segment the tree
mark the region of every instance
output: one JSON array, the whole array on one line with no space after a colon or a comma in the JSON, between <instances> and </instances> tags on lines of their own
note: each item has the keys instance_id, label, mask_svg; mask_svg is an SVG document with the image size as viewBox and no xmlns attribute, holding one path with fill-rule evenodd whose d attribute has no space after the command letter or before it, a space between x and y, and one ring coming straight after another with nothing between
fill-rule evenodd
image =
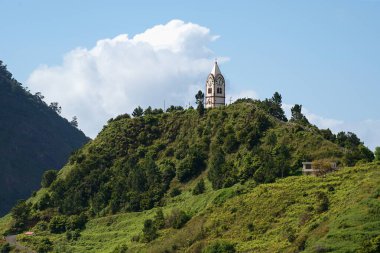
<instances>
[{"instance_id":1,"label":"tree","mask_svg":"<svg viewBox=\"0 0 380 253\"><path fill-rule=\"evenodd\" d=\"M154 115L161 114L164 112L163 109L159 108L156 108L152 110L152 114Z\"/></svg>"},{"instance_id":2,"label":"tree","mask_svg":"<svg viewBox=\"0 0 380 253\"><path fill-rule=\"evenodd\" d=\"M348 148L352 148L357 146L362 143L355 133L349 132L346 133L342 131L337 134L336 139L337 144L341 146L342 147Z\"/></svg>"},{"instance_id":3,"label":"tree","mask_svg":"<svg viewBox=\"0 0 380 253\"><path fill-rule=\"evenodd\" d=\"M337 137L336 136L336 135L332 133L332 131L328 128L326 129L321 129L320 132L321 134L324 138L333 142L335 142Z\"/></svg>"},{"instance_id":4,"label":"tree","mask_svg":"<svg viewBox=\"0 0 380 253\"><path fill-rule=\"evenodd\" d=\"M49 106L49 108L56 112L58 114L60 114L62 110L61 106L59 106L58 102L52 102Z\"/></svg>"},{"instance_id":5,"label":"tree","mask_svg":"<svg viewBox=\"0 0 380 253\"><path fill-rule=\"evenodd\" d=\"M16 232L20 232L26 228L31 218L31 203L27 203L23 200L19 200L16 205L12 208L11 213L11 217L13 218L13 222L12 229L16 231Z\"/></svg>"},{"instance_id":6,"label":"tree","mask_svg":"<svg viewBox=\"0 0 380 253\"><path fill-rule=\"evenodd\" d=\"M153 240L158 236L157 232L157 228L156 227L151 219L149 219L144 221L144 226L142 232L143 230L143 241L148 242L152 241Z\"/></svg>"},{"instance_id":7,"label":"tree","mask_svg":"<svg viewBox=\"0 0 380 253\"><path fill-rule=\"evenodd\" d=\"M70 123L72 126L77 128L78 126L78 120L76 116L73 116L72 121L71 119Z\"/></svg>"},{"instance_id":8,"label":"tree","mask_svg":"<svg viewBox=\"0 0 380 253\"><path fill-rule=\"evenodd\" d=\"M143 114L146 115L148 115L152 114L152 108L153 107L149 106L144 110Z\"/></svg>"},{"instance_id":9,"label":"tree","mask_svg":"<svg viewBox=\"0 0 380 253\"><path fill-rule=\"evenodd\" d=\"M269 111L270 114L275 117L283 121L287 121L284 111L282 108L282 96L277 92L275 92L270 101L271 101L271 105Z\"/></svg>"},{"instance_id":10,"label":"tree","mask_svg":"<svg viewBox=\"0 0 380 253\"><path fill-rule=\"evenodd\" d=\"M217 148L212 152L209 163L209 167L208 178L212 184L213 189L218 189L231 186L232 182L235 180L232 175L231 176L232 170L230 164L226 163L225 158L225 154L221 148Z\"/></svg>"},{"instance_id":11,"label":"tree","mask_svg":"<svg viewBox=\"0 0 380 253\"><path fill-rule=\"evenodd\" d=\"M51 251L53 247L53 245L51 241L47 238L43 238L37 246L37 253L46 253Z\"/></svg>"},{"instance_id":12,"label":"tree","mask_svg":"<svg viewBox=\"0 0 380 253\"><path fill-rule=\"evenodd\" d=\"M42 177L41 186L44 188L50 187L50 186L52 183L57 177L57 175L58 171L56 170L47 170L49 171L45 171Z\"/></svg>"},{"instance_id":13,"label":"tree","mask_svg":"<svg viewBox=\"0 0 380 253\"><path fill-rule=\"evenodd\" d=\"M168 160L164 160L160 165L160 171L162 171L162 179L164 186L165 189L168 189L171 182L174 177L175 177L176 173L175 169L175 165L172 161Z\"/></svg>"},{"instance_id":14,"label":"tree","mask_svg":"<svg viewBox=\"0 0 380 253\"><path fill-rule=\"evenodd\" d=\"M327 159L321 159L313 161L312 166L316 171L316 175L318 176L322 176L333 171L334 171L333 163L331 160Z\"/></svg>"},{"instance_id":15,"label":"tree","mask_svg":"<svg viewBox=\"0 0 380 253\"><path fill-rule=\"evenodd\" d=\"M340 146L346 149L345 152L343 159L345 165L350 166L351 166L355 165L358 161L365 162L369 162L373 161L375 157L372 151L365 147L363 143L357 136L357 135L351 132L339 132L336 137L336 141L335 142Z\"/></svg>"},{"instance_id":16,"label":"tree","mask_svg":"<svg viewBox=\"0 0 380 253\"><path fill-rule=\"evenodd\" d=\"M137 108L136 107L132 113L132 116L135 117L139 117L143 115L144 111L139 105Z\"/></svg>"},{"instance_id":17,"label":"tree","mask_svg":"<svg viewBox=\"0 0 380 253\"><path fill-rule=\"evenodd\" d=\"M88 219L86 215L83 213L79 214L81 215L73 215L68 218L66 222L66 229L69 230L73 231L76 230L80 230L84 229Z\"/></svg>"},{"instance_id":18,"label":"tree","mask_svg":"<svg viewBox=\"0 0 380 253\"><path fill-rule=\"evenodd\" d=\"M160 229L164 228L165 224L165 220L163 212L161 208L157 210L155 215L154 218L154 225L159 229Z\"/></svg>"},{"instance_id":19,"label":"tree","mask_svg":"<svg viewBox=\"0 0 380 253\"><path fill-rule=\"evenodd\" d=\"M55 233L57 234L62 233L66 231L67 220L65 216L61 215L57 215L59 216L54 216L50 221L49 225L49 229L51 233Z\"/></svg>"},{"instance_id":20,"label":"tree","mask_svg":"<svg viewBox=\"0 0 380 253\"><path fill-rule=\"evenodd\" d=\"M193 195L198 195L204 193L205 189L205 184L203 178L197 183L197 184L194 188L192 192Z\"/></svg>"},{"instance_id":21,"label":"tree","mask_svg":"<svg viewBox=\"0 0 380 253\"><path fill-rule=\"evenodd\" d=\"M205 159L204 155L199 147L195 146L189 149L185 158L182 160L180 162L177 169L177 176L180 182L186 182L192 178L193 177L199 174L205 167Z\"/></svg>"},{"instance_id":22,"label":"tree","mask_svg":"<svg viewBox=\"0 0 380 253\"><path fill-rule=\"evenodd\" d=\"M171 106L167 108L166 112L183 111L185 109L181 106L177 106L171 105Z\"/></svg>"},{"instance_id":23,"label":"tree","mask_svg":"<svg viewBox=\"0 0 380 253\"><path fill-rule=\"evenodd\" d=\"M380 147L376 147L375 149L374 156L375 154L375 159L376 161L380 161Z\"/></svg>"},{"instance_id":24,"label":"tree","mask_svg":"<svg viewBox=\"0 0 380 253\"><path fill-rule=\"evenodd\" d=\"M39 210L44 210L49 207L52 203L49 193L44 193L41 197L39 201L35 204L35 207Z\"/></svg>"},{"instance_id":25,"label":"tree","mask_svg":"<svg viewBox=\"0 0 380 253\"><path fill-rule=\"evenodd\" d=\"M191 217L182 210L176 208L172 210L172 211L168 218L167 217L168 226L178 229L182 228L191 218Z\"/></svg>"},{"instance_id":26,"label":"tree","mask_svg":"<svg viewBox=\"0 0 380 253\"><path fill-rule=\"evenodd\" d=\"M276 146L273 150L274 161L275 167L277 167L281 172L281 176L282 178L288 174L290 165L289 162L289 161L291 157L290 152L287 146L283 144L279 144L281 145L276 145Z\"/></svg>"},{"instance_id":27,"label":"tree","mask_svg":"<svg viewBox=\"0 0 380 253\"><path fill-rule=\"evenodd\" d=\"M203 116L204 114L204 109L205 111L204 104L204 94L200 89L196 95L195 95L197 107L197 110L200 116Z\"/></svg>"},{"instance_id":28,"label":"tree","mask_svg":"<svg viewBox=\"0 0 380 253\"><path fill-rule=\"evenodd\" d=\"M302 105L296 104L291 108L291 121L299 122L300 123L305 124L309 124L308 120L307 119L302 113Z\"/></svg>"},{"instance_id":29,"label":"tree","mask_svg":"<svg viewBox=\"0 0 380 253\"><path fill-rule=\"evenodd\" d=\"M34 96L36 97L34 98L36 98L40 101L41 101L45 98L44 97L41 92L36 92Z\"/></svg>"}]
</instances>

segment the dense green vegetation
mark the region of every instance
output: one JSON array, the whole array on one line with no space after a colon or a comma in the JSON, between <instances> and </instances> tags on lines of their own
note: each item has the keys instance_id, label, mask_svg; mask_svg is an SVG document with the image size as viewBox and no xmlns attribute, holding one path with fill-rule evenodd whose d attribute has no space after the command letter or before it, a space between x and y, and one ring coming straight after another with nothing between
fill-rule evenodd
<instances>
[{"instance_id":1,"label":"dense green vegetation","mask_svg":"<svg viewBox=\"0 0 380 253\"><path fill-rule=\"evenodd\" d=\"M215 189L231 186L239 182L244 182L251 178L260 183L273 182L276 178L298 174L302 161L312 159L332 158L342 162L345 157L344 149L324 138L316 127L309 125L305 126L295 122L287 123L271 116L254 103L238 103L227 107L207 111L204 116L195 110L177 111L170 113L150 113L132 118L127 115L109 123L96 139L70 157L68 165L52 183L36 205L40 211L54 207L60 214L71 215L86 212L89 216L111 214L123 211L138 211L150 209L159 203L171 185L185 183L208 169L208 178ZM360 160L362 156L357 156L353 159Z\"/></svg>"},{"instance_id":2,"label":"dense green vegetation","mask_svg":"<svg viewBox=\"0 0 380 253\"><path fill-rule=\"evenodd\" d=\"M355 204L359 199L370 198L366 193L375 191L379 167L374 164L353 169L345 169L321 178L299 176L302 161L336 161L341 167L371 162L375 157L353 133L339 133L335 135L329 130L321 130L310 124L303 114L301 105L295 105L292 109L292 118L288 121L281 107L281 95L276 92L272 98L263 101L248 99L241 99L229 106L206 110L203 106L201 92L196 95L198 105L195 110L172 106L164 113L162 109L135 108L132 119L127 113L109 121L97 138L72 154L67 164L57 175L51 171L47 171L42 178L42 189L26 202L19 202L11 211L12 220L7 228L9 233L32 229L37 233L35 237L19 236L30 247L66 252L171 252L180 251L199 252L272 251L284 251L295 252L305 249L314 250L321 237L314 238L312 234L330 217L345 212L342 196L356 195ZM358 250L364 242L376 246L377 224L372 224L367 215L363 218L376 231L372 233L363 228L364 237L359 237L351 242ZM356 188L357 182L371 176L373 187L364 192ZM333 249L327 240L321 244L322 250ZM358 208L366 208L360 201ZM372 202L376 213L377 204Z\"/></svg>"},{"instance_id":3,"label":"dense green vegetation","mask_svg":"<svg viewBox=\"0 0 380 253\"><path fill-rule=\"evenodd\" d=\"M11 73L7 70L5 65L0 61L0 175L0 216L4 215L15 204L18 199L24 199L30 196L31 192L38 189L40 185L42 173L46 170L51 169L59 169L66 163L69 156L72 151L80 147L88 140L84 134L65 119L58 115L61 109L57 103L53 103L49 106L42 100L43 96L39 93L32 95L19 83L13 78Z\"/></svg>"},{"instance_id":4,"label":"dense green vegetation","mask_svg":"<svg viewBox=\"0 0 380 253\"><path fill-rule=\"evenodd\" d=\"M324 177L294 176L278 180L274 183L257 185L252 181L213 191L211 184L205 179L206 191L199 195L192 195L192 189L196 183L206 176L204 173L184 186L182 194L173 198L168 197L162 207L140 212L129 212L90 219L76 240L69 240L65 234L54 234L46 230L35 227L36 237L19 236L19 240L26 245L36 248L47 237L53 244L56 252L120 252L116 250L129 249L125 252L270 252L362 252L378 252L380 245L380 194L380 164L368 164L349 168L342 168L340 171L328 174ZM192 216L181 228L174 228L167 222L172 219L173 210L180 210ZM155 224L159 220L159 225L145 225L147 220L151 220ZM151 242L146 241L145 233L151 235ZM214 251L223 248L230 251Z\"/></svg>"}]
</instances>

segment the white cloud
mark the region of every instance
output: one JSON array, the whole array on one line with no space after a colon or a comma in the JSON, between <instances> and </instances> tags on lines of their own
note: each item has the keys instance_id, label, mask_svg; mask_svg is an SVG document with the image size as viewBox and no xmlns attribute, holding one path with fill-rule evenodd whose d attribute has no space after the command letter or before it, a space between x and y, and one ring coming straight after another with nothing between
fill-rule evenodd
<instances>
[{"instance_id":1,"label":"white cloud","mask_svg":"<svg viewBox=\"0 0 380 253\"><path fill-rule=\"evenodd\" d=\"M144 106L163 107L165 99L166 104L185 105L194 100L194 95L198 89L202 89L207 75L212 67L212 62L215 56L207 45L219 37L210 34L210 29L191 23L186 23L180 20L172 20L166 24L155 26L131 38L124 34L119 35L114 38L99 40L92 49L78 48L71 51L66 54L61 65L57 66L41 66L32 72L26 83L35 92L39 91L45 95L47 102L58 101L63 108L62 115L69 119L75 115L79 118L80 128L91 137L95 137L98 132L109 118L128 112L129 114L138 105Z\"/></svg>"}]
</instances>

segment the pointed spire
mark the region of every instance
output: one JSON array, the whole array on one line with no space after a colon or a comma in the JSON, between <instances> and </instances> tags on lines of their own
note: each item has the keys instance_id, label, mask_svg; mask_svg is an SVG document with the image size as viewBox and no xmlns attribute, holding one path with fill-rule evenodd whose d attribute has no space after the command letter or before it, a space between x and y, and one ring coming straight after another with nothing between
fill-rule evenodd
<instances>
[{"instance_id":1,"label":"pointed spire","mask_svg":"<svg viewBox=\"0 0 380 253\"><path fill-rule=\"evenodd\" d=\"M212 70L211 73L215 77L219 74L221 74L221 72L218 66L217 61L215 58L215 62Z\"/></svg>"}]
</instances>

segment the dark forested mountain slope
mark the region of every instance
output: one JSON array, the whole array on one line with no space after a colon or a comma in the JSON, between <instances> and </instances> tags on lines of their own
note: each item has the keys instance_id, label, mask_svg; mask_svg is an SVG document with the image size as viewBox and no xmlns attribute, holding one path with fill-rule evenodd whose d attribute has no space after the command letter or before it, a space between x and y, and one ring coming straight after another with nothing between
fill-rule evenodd
<instances>
[{"instance_id":1,"label":"dark forested mountain slope","mask_svg":"<svg viewBox=\"0 0 380 253\"><path fill-rule=\"evenodd\" d=\"M59 169L63 166L72 151L82 146L88 139L81 131L74 127L65 119L59 116L56 111L50 108L41 100L41 96L37 95L33 95L28 92L13 77L0 60L0 215L5 214L18 199L29 197L31 192L39 188L43 172L48 169Z\"/></svg>"}]
</instances>

